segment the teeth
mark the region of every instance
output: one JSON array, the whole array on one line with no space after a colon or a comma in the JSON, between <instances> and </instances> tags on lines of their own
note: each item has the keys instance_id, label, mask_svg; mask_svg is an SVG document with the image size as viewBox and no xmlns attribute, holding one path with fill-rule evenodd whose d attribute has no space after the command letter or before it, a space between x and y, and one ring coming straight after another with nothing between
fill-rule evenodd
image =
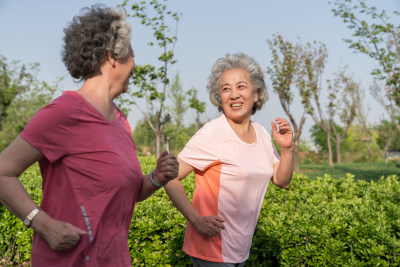
<instances>
[{"instance_id":1,"label":"teeth","mask_svg":"<svg viewBox=\"0 0 400 267\"><path fill-rule=\"evenodd\" d=\"M241 107L243 105L239 104L233 104L230 106L235 107Z\"/></svg>"}]
</instances>

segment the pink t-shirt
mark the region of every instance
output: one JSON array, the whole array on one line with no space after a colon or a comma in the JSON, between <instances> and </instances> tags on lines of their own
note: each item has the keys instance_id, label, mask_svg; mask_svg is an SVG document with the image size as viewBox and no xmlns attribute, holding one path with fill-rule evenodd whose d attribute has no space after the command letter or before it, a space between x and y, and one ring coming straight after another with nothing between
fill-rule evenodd
<instances>
[{"instance_id":1,"label":"pink t-shirt","mask_svg":"<svg viewBox=\"0 0 400 267\"><path fill-rule=\"evenodd\" d=\"M203 126L191 139L179 155L179 158L195 168L195 174L196 186L193 197L192 204L197 211L203 216L215 215L225 218L224 228L219 236L209 237L200 234L188 221L183 249L189 255L208 261L237 263L244 262L249 255L252 239L264 197L269 183L273 175L273 164L279 162L280 158L267 131L259 124L252 121L257 137L257 141L251 144L246 143L237 136L227 121L224 114Z\"/></svg>"},{"instance_id":2,"label":"pink t-shirt","mask_svg":"<svg viewBox=\"0 0 400 267\"><path fill-rule=\"evenodd\" d=\"M68 91L39 111L23 130L21 136L36 148L41 151L44 156L39 162L43 179L42 185L43 193L41 208L54 218L60 220L68 222L89 232L82 236L78 244L74 248L61 252L53 251L45 240L38 235L34 233L32 249L32 267L55 266L71 267L82 266L131 266L131 262L127 240L130 225L135 204L142 181L142 171L137 157L135 145L132 139L130 126L122 112L117 108L115 120L111 122L107 120L77 92Z\"/></svg>"}]
</instances>

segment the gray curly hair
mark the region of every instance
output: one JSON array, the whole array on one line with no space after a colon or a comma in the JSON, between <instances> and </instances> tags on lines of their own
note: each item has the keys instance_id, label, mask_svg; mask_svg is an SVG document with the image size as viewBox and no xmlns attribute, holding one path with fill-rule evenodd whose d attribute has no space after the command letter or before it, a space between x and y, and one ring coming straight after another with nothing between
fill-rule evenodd
<instances>
[{"instance_id":1,"label":"gray curly hair","mask_svg":"<svg viewBox=\"0 0 400 267\"><path fill-rule=\"evenodd\" d=\"M130 24L126 21L127 13L125 9L121 7L116 9L104 7L105 6L97 4L87 8L80 9L85 14L75 16L70 24L64 30L64 44L62 53L63 61L72 77L81 80L85 79L97 72L105 61L109 54L115 59L123 58L129 53L129 49L131 37L131 29Z\"/></svg>"},{"instance_id":2,"label":"gray curly hair","mask_svg":"<svg viewBox=\"0 0 400 267\"><path fill-rule=\"evenodd\" d=\"M261 67L255 60L255 59L243 53L239 53L235 54L228 54L224 57L217 60L212 67L211 73L208 79L208 83L207 88L209 91L209 95L211 103L218 107L219 111L222 111L221 104L221 99L219 89L219 84L220 78L224 71L236 68L244 69L249 73L250 79L254 86L254 90L258 95L258 100L253 106L252 110L252 114L255 114L257 110L260 110L268 98L268 94L267 89L265 84L263 71Z\"/></svg>"}]
</instances>

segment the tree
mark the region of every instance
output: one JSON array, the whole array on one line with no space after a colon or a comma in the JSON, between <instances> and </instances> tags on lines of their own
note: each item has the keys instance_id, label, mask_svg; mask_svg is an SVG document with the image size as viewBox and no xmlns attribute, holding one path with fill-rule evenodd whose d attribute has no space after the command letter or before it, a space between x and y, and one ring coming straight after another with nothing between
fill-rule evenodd
<instances>
[{"instance_id":1,"label":"tree","mask_svg":"<svg viewBox=\"0 0 400 267\"><path fill-rule=\"evenodd\" d=\"M385 10L379 10L375 7L369 6L362 0L336 0L331 2L336 7L332 9L335 16L341 17L346 25L353 33L353 39L344 39L354 51L366 54L377 62L379 66L373 70L371 74L375 77L374 85L370 87L372 94L384 108L392 123L400 134L400 123L395 119L400 113L400 24L394 25ZM365 122L365 116L360 120L364 127L367 133L369 129ZM384 143L389 144L394 136L385 136L388 138ZM394 11L393 16L399 16L400 12ZM378 81L383 81L385 86L380 86ZM379 152L384 153L385 148Z\"/></svg>"},{"instance_id":2,"label":"tree","mask_svg":"<svg viewBox=\"0 0 400 267\"><path fill-rule=\"evenodd\" d=\"M196 126L196 130L200 129L202 127L203 123L200 119L200 115L205 112L205 102L200 101L197 96L198 90L192 87L188 92L187 90L187 94L189 97L189 107L194 110L195 110L196 114L196 120L195 118Z\"/></svg>"},{"instance_id":3,"label":"tree","mask_svg":"<svg viewBox=\"0 0 400 267\"><path fill-rule=\"evenodd\" d=\"M179 73L176 73L175 77L173 81L170 86L170 89L168 93L168 96L171 101L171 106L167 107L170 112L172 119L170 120L174 125L173 129L170 134L165 134L165 141L168 146L168 141L174 137L174 147L177 148L178 136L179 132L183 125L184 115L188 108L188 105L185 103L187 95L183 91L182 85L180 82Z\"/></svg>"},{"instance_id":4,"label":"tree","mask_svg":"<svg viewBox=\"0 0 400 267\"><path fill-rule=\"evenodd\" d=\"M383 135L380 141L381 145L379 145L376 139L376 132L374 131L374 127L368 123L368 119L362 103L364 103L364 95L360 93L357 97L356 102L357 100L357 118L359 122L360 125L362 126L363 132L367 137L369 141L373 143L374 147L382 158L385 158L386 153L394 136L392 135L393 131L387 132ZM383 142L385 144L382 146ZM367 147L369 148L368 144Z\"/></svg>"},{"instance_id":5,"label":"tree","mask_svg":"<svg viewBox=\"0 0 400 267\"><path fill-rule=\"evenodd\" d=\"M274 92L278 94L279 99L283 109L287 115L294 129L294 154L293 158L295 171L299 171L299 152L300 138L306 118L306 109L303 110L298 124L295 118L290 108L290 107L294 100L293 85L297 88L302 102L306 102L309 97L308 91L304 90L304 86L300 86L303 82L299 74L300 60L299 56L301 49L300 45L294 45L288 41L284 41L281 35L278 34L273 36L272 40L267 40L272 54L271 67L267 67L267 72L270 76Z\"/></svg>"},{"instance_id":6,"label":"tree","mask_svg":"<svg viewBox=\"0 0 400 267\"><path fill-rule=\"evenodd\" d=\"M151 28L157 45L163 51L157 60L162 64L157 68L149 64L141 66L136 66L133 76L133 83L139 90L130 94L132 98L131 103L135 104L143 114L146 121L154 133L155 138L156 154L158 158L161 153L161 141L163 137L163 131L166 124L171 118L169 114L165 114L165 103L167 95L167 87L169 83L168 74L169 66L176 63L174 51L177 40L177 29L180 15L175 12L167 11L166 0L161 1L162 3L153 0L148 3L144 1L132 4L131 8L133 12L132 17L140 18L141 24ZM144 98L146 102L146 112L141 108L135 98ZM167 24L168 18L175 22L175 27L173 31ZM128 4L129 0L125 0L122 5L125 6ZM152 46L155 45L151 40L147 45ZM157 88L157 82L161 82L161 88Z\"/></svg>"},{"instance_id":7,"label":"tree","mask_svg":"<svg viewBox=\"0 0 400 267\"><path fill-rule=\"evenodd\" d=\"M57 92L61 79L57 80L52 86L43 81L39 81L36 77L39 71L39 64L35 63L26 65L16 61L8 63L6 57L0 55L0 150L2 150L11 143L12 140L16 138L33 116L54 97L55 92Z\"/></svg>"},{"instance_id":8,"label":"tree","mask_svg":"<svg viewBox=\"0 0 400 267\"><path fill-rule=\"evenodd\" d=\"M341 150L340 146L346 137L348 131L356 116L356 105L359 104L356 97L359 95L360 85L354 81L352 77L346 74L344 68L335 74L333 81L327 80L328 88L328 101L326 109L323 109L320 97L323 90L321 83L321 76L324 65L325 59L327 55L325 46L321 44L320 48L317 46L313 48L308 44L306 52L302 54L303 62L306 64L304 69L306 78L305 86L311 95L304 103L304 105L316 124L326 133L326 140L328 152L328 162L331 167L333 164L333 158L331 144L332 140L336 145L336 162L341 164ZM342 126L338 127L339 121Z\"/></svg>"},{"instance_id":9,"label":"tree","mask_svg":"<svg viewBox=\"0 0 400 267\"><path fill-rule=\"evenodd\" d=\"M325 67L326 59L328 54L326 47L323 43L318 43L314 41L313 45L307 43L305 47L301 46L300 57L301 58L300 62L299 73L300 77L299 81L299 85L302 89L301 90L308 96L303 99L303 105L308 114L310 114L314 121L325 133L326 142L328 151L328 162L331 167L333 164L333 156L331 142L332 137L331 124L330 118L334 116L329 111L329 119L327 118L321 105L320 97L322 90L321 82L322 80L322 74ZM335 105L332 101L328 103L328 107Z\"/></svg>"},{"instance_id":10,"label":"tree","mask_svg":"<svg viewBox=\"0 0 400 267\"><path fill-rule=\"evenodd\" d=\"M341 164L341 144L345 139L351 126L357 115L356 111L358 103L357 101L357 97L360 91L360 87L359 83L355 82L351 76L346 75L344 71L339 71L331 84L328 80L329 100L329 120L331 123L334 134L332 138L336 145L336 162ZM335 127L335 121L341 123L341 127Z\"/></svg>"},{"instance_id":11,"label":"tree","mask_svg":"<svg viewBox=\"0 0 400 267\"><path fill-rule=\"evenodd\" d=\"M154 153L155 151L155 147L154 143L155 143L154 133L145 119L144 118L140 120L137 123L132 135L134 141L136 145L137 151L139 151L143 153L148 153L146 152Z\"/></svg>"},{"instance_id":12,"label":"tree","mask_svg":"<svg viewBox=\"0 0 400 267\"><path fill-rule=\"evenodd\" d=\"M315 145L318 151L323 153L327 153L328 157L328 163L329 161L329 156L333 157L333 154L336 154L336 147L330 147L331 143L327 143L327 134L325 130L320 126L318 124L314 124L311 128L310 131L313 142ZM331 128L330 131L330 136L332 136L333 132ZM328 154L331 153L331 155Z\"/></svg>"},{"instance_id":13,"label":"tree","mask_svg":"<svg viewBox=\"0 0 400 267\"><path fill-rule=\"evenodd\" d=\"M341 17L346 25L353 33L353 39L344 39L349 46L356 51L367 55L377 61L379 67L373 70L371 74L378 80L384 80L386 85L385 89L387 98L400 106L400 34L399 36L400 25L395 25L390 22L390 18L387 14L385 10L378 10L376 7L368 6L364 0L336 0L329 2L335 6L332 10L335 16ZM394 11L393 15L397 16L400 15L399 11Z\"/></svg>"},{"instance_id":14,"label":"tree","mask_svg":"<svg viewBox=\"0 0 400 267\"><path fill-rule=\"evenodd\" d=\"M400 150L400 133L394 128L392 123L391 122L386 120L382 120L379 124L375 125L374 125L373 129L377 132L378 136L376 139L376 141L379 146L383 151L384 155L390 150Z\"/></svg>"}]
</instances>

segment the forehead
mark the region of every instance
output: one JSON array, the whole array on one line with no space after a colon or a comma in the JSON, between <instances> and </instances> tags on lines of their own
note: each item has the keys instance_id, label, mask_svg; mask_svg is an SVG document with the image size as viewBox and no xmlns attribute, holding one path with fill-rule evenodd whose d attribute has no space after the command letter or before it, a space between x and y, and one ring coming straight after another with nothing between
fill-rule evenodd
<instances>
[{"instance_id":1,"label":"forehead","mask_svg":"<svg viewBox=\"0 0 400 267\"><path fill-rule=\"evenodd\" d=\"M248 71L244 69L240 68L232 68L234 69L229 69L224 71L221 76L220 79L220 84L225 83L235 83L243 81L248 82L246 81L250 81L250 75Z\"/></svg>"}]
</instances>

